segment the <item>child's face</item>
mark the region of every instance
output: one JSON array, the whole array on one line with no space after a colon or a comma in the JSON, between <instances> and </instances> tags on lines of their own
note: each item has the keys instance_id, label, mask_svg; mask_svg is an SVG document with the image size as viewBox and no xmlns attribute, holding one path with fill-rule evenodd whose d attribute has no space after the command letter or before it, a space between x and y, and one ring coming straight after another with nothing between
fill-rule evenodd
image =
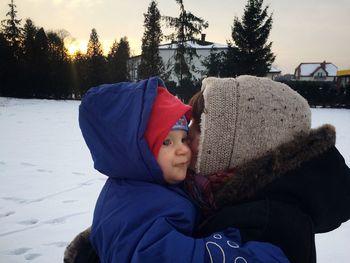
<instances>
[{"instance_id":1,"label":"child's face","mask_svg":"<svg viewBox=\"0 0 350 263\"><path fill-rule=\"evenodd\" d=\"M190 163L191 157L191 151L188 145L187 131L179 130L170 131L163 143L159 151L157 161L162 170L165 181L171 184L176 184L181 182L185 179L188 167Z\"/></svg>"}]
</instances>

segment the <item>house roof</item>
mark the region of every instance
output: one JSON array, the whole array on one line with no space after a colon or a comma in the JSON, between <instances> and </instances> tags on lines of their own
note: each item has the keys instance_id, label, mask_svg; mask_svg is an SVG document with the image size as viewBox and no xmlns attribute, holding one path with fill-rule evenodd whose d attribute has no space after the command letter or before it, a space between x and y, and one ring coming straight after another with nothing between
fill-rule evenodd
<instances>
[{"instance_id":1,"label":"house roof","mask_svg":"<svg viewBox=\"0 0 350 263\"><path fill-rule=\"evenodd\" d=\"M282 73L280 72L282 71L277 68L271 65L269 69L269 73Z\"/></svg>"},{"instance_id":2,"label":"house roof","mask_svg":"<svg viewBox=\"0 0 350 263\"><path fill-rule=\"evenodd\" d=\"M201 43L201 41L186 41L186 44L192 48L199 49L213 49L211 48L220 49L226 49L229 47L225 44L221 44L217 43L209 42L206 41ZM163 50L166 49L175 49L177 48L177 44L175 41L174 43L170 43L161 45L160 44L159 49Z\"/></svg>"},{"instance_id":3,"label":"house roof","mask_svg":"<svg viewBox=\"0 0 350 263\"><path fill-rule=\"evenodd\" d=\"M324 69L328 74L328 76L336 76L337 68L334 64L326 62L316 62L318 63L302 63L296 68L296 72L298 70L300 70L300 76L310 76L316 71L320 68L322 68L322 64L324 63L325 67Z\"/></svg>"}]
</instances>

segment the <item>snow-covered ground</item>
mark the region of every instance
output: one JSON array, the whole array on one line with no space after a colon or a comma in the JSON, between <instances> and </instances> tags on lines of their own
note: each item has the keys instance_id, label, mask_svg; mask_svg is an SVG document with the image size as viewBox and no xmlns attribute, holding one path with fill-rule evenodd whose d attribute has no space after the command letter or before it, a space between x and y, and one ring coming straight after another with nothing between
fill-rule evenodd
<instances>
[{"instance_id":1,"label":"snow-covered ground","mask_svg":"<svg viewBox=\"0 0 350 263\"><path fill-rule=\"evenodd\" d=\"M63 261L63 252L66 245L79 232L91 224L94 205L106 177L93 170L91 158L81 135L78 125L78 101L25 100L17 99L0 98L0 262L12 263L25 262L42 263ZM350 259L350 222L346 222L338 229L330 233L317 235L318 263L330 262L347 263ZM337 127L337 146L350 166L350 110L334 109L313 109L313 127L318 126L324 123L331 123Z\"/></svg>"}]
</instances>

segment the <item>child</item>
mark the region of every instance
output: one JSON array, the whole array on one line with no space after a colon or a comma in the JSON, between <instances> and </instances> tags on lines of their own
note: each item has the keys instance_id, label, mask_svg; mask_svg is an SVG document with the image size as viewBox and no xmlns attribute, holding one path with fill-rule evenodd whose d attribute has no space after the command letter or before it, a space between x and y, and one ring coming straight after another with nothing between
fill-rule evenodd
<instances>
[{"instance_id":1,"label":"child","mask_svg":"<svg viewBox=\"0 0 350 263\"><path fill-rule=\"evenodd\" d=\"M136 83L122 83L102 86L90 89L82 100L79 113L79 122L85 140L90 150L96 169L108 177L97 201L95 209L90 239L102 262L223 262L227 259L231 262L288 262L280 249L268 243L250 242L241 245L239 230L231 228L196 240L191 237L198 214L196 208L182 188L182 182L185 178L191 155L187 142L187 120L190 116L190 108L169 93L164 87L164 83L158 77Z\"/></svg>"},{"instance_id":2,"label":"child","mask_svg":"<svg viewBox=\"0 0 350 263\"><path fill-rule=\"evenodd\" d=\"M331 231L350 218L350 170L335 147L335 129L330 125L325 125L317 129L311 129L311 112L306 100L286 85L264 78L249 76L240 76L235 79L206 78L203 82L201 92L194 96L191 101L193 118L191 128L193 158L192 165L199 175L192 177L193 181L188 180L190 192L195 200L207 211L211 211L214 215L201 225L199 234L203 235L224 229L229 226L237 227L241 230L242 240L259 240L279 245L291 262L316 262L314 234ZM192 190L198 186L202 187L196 191Z\"/></svg>"}]
</instances>

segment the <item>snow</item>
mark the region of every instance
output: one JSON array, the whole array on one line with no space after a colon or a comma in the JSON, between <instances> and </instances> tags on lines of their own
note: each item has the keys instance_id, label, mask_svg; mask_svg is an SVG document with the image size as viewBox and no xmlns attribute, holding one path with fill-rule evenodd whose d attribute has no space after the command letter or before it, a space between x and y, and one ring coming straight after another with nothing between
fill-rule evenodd
<instances>
[{"instance_id":1,"label":"snow","mask_svg":"<svg viewBox=\"0 0 350 263\"><path fill-rule=\"evenodd\" d=\"M209 45L201 45L193 41L187 41L186 44L187 45L192 48L199 49L213 49L211 48L218 49L226 49L229 47L225 44L215 43L213 43ZM175 43L169 43L171 44L167 44L161 45L160 44L159 49L175 49L177 48L177 44Z\"/></svg>"},{"instance_id":2,"label":"snow","mask_svg":"<svg viewBox=\"0 0 350 263\"><path fill-rule=\"evenodd\" d=\"M300 65L300 76L310 76L317 68L321 67L321 63L303 63L301 64ZM337 71L337 67L334 64L330 63L326 63L325 68L328 74L328 76L336 76Z\"/></svg>"},{"instance_id":3,"label":"snow","mask_svg":"<svg viewBox=\"0 0 350 263\"><path fill-rule=\"evenodd\" d=\"M281 70L280 70L276 67L272 65L271 65L269 69L269 73L281 73Z\"/></svg>"},{"instance_id":4,"label":"snow","mask_svg":"<svg viewBox=\"0 0 350 263\"><path fill-rule=\"evenodd\" d=\"M83 230L91 224L93 209L100 190L105 181L105 177L93 169L90 155L81 135L78 125L78 101L60 101L9 99L0 97L0 253L0 262L12 263L25 262L42 263L63 261L63 252L66 246L76 234ZM316 236L319 263L333 262L342 263L348 262L350 257L349 243L350 229L350 222L346 222L338 229L329 233ZM337 127L337 147L350 165L350 110L334 109L313 109L313 127L319 126L324 123L331 123Z\"/></svg>"}]
</instances>

